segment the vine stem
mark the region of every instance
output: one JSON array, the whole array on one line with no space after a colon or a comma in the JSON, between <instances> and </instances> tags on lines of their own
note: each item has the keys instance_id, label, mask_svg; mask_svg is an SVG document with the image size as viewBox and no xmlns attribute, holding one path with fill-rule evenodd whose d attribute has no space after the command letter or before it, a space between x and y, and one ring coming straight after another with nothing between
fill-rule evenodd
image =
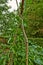
<instances>
[{"instance_id":1,"label":"vine stem","mask_svg":"<svg viewBox=\"0 0 43 65\"><path fill-rule=\"evenodd\" d=\"M24 3L24 0L22 0L21 12L19 15L20 15L20 19L22 20L21 22L21 26L23 33L25 40L25 44L26 46L25 45L26 49L26 65L28 65L28 40L25 30L23 23L24 21L23 22L23 16L22 16ZM17 0L16 1L17 6L18 8L18 4Z\"/></svg>"},{"instance_id":2,"label":"vine stem","mask_svg":"<svg viewBox=\"0 0 43 65\"><path fill-rule=\"evenodd\" d=\"M28 40L25 30L23 23L24 22L22 17L22 24L21 25L23 33L25 39L25 43L26 51L26 65L28 65Z\"/></svg>"}]
</instances>

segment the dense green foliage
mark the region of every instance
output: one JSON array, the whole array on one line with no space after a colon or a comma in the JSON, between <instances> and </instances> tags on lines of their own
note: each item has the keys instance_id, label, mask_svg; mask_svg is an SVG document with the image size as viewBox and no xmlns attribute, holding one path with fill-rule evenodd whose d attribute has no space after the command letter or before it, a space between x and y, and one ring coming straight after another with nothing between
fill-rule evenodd
<instances>
[{"instance_id":1,"label":"dense green foliage","mask_svg":"<svg viewBox=\"0 0 43 65\"><path fill-rule=\"evenodd\" d=\"M26 61L25 56L25 46L22 42L21 45L18 41L18 44L8 44L10 45L2 44L1 42L1 45L0 54L1 52L0 57L0 64L3 65L8 65L10 62L10 65L25 65L25 59ZM31 44L29 47L29 58L28 56L29 60L29 65L43 65L43 48L37 45L32 45L34 44L30 42Z\"/></svg>"},{"instance_id":2,"label":"dense green foliage","mask_svg":"<svg viewBox=\"0 0 43 65\"><path fill-rule=\"evenodd\" d=\"M43 0L27 0L25 3L24 8L25 6L24 11L24 18L28 26L27 27L27 31L28 29L27 33L27 35L28 33L30 37L42 37L43 39Z\"/></svg>"},{"instance_id":3,"label":"dense green foliage","mask_svg":"<svg viewBox=\"0 0 43 65\"><path fill-rule=\"evenodd\" d=\"M26 62L25 55L25 45L23 33L21 27L21 23L22 21L18 14L19 13L15 14L13 11L12 13L8 12L8 8L10 7L7 7L6 3L5 5L6 0L0 0L0 4L1 2L0 7L0 37L3 37L7 39L7 43L5 43L5 44L0 42L0 65L25 65L25 60ZM24 11L22 15L23 15L24 26L26 31L27 37L28 35L29 43L29 51L28 49L29 53L28 52L29 56L29 58L28 56L29 60L29 65L43 65L43 47L42 49L43 41L43 0L33 0L35 1L31 0L25 0L24 5ZM37 37L38 37L38 39L34 38ZM30 38L33 37L33 39Z\"/></svg>"}]
</instances>

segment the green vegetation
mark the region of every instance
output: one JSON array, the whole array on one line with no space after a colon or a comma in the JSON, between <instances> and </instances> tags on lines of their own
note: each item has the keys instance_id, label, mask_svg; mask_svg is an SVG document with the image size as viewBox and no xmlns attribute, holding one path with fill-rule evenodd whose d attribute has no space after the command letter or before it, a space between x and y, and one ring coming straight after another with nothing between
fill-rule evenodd
<instances>
[{"instance_id":1,"label":"green vegetation","mask_svg":"<svg viewBox=\"0 0 43 65\"><path fill-rule=\"evenodd\" d=\"M0 0L0 65L26 65L26 48L25 41L22 29L21 28L21 23L22 21L20 15L19 17L18 10L20 10L20 8L15 12L17 12L17 14L16 14L13 12L9 13L11 12L8 12L8 8L9 8L6 4L7 0ZM29 64L27 65L43 65L43 0L25 0L24 5L24 10L22 14L23 18L23 23L26 33L26 34L28 38L28 58Z\"/></svg>"},{"instance_id":2,"label":"green vegetation","mask_svg":"<svg viewBox=\"0 0 43 65\"><path fill-rule=\"evenodd\" d=\"M2 44L1 42L1 45L0 54L1 52L0 57L0 64L3 65L8 65L10 62L10 65L25 65L25 59L26 61L25 56L25 44L21 43L21 45L18 41L18 44L8 44L10 45ZM32 42L29 46L29 65L43 65L43 48L35 44L34 46ZM11 59L11 60L10 61L10 59Z\"/></svg>"}]
</instances>

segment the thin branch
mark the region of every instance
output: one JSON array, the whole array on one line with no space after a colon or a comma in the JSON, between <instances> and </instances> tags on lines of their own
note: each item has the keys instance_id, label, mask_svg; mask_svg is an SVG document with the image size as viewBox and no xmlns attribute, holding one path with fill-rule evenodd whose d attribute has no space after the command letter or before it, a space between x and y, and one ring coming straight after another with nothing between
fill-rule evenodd
<instances>
[{"instance_id":1,"label":"thin branch","mask_svg":"<svg viewBox=\"0 0 43 65\"><path fill-rule=\"evenodd\" d=\"M22 18L22 24L21 25L24 36L25 40L26 48L26 65L28 65L28 40L25 30L23 23L24 22Z\"/></svg>"},{"instance_id":2,"label":"thin branch","mask_svg":"<svg viewBox=\"0 0 43 65\"><path fill-rule=\"evenodd\" d=\"M16 0L17 7L18 9L18 1Z\"/></svg>"},{"instance_id":3,"label":"thin branch","mask_svg":"<svg viewBox=\"0 0 43 65\"><path fill-rule=\"evenodd\" d=\"M28 40L25 30L23 23L24 21L23 20L23 16L22 16L24 4L24 0L22 0L21 12L20 16L22 21L21 20L21 25L23 33L25 40L26 47L25 45L26 49L26 65L28 65Z\"/></svg>"},{"instance_id":4,"label":"thin branch","mask_svg":"<svg viewBox=\"0 0 43 65\"><path fill-rule=\"evenodd\" d=\"M23 33L25 39L26 49L26 65L28 65L28 40L25 30L23 23L24 21L23 20L23 16L22 16L24 4L24 0L22 0L21 11L21 13L19 13L20 17L22 21L21 22L21 26ZM18 4L17 0L16 0L17 6L18 8Z\"/></svg>"},{"instance_id":5,"label":"thin branch","mask_svg":"<svg viewBox=\"0 0 43 65\"><path fill-rule=\"evenodd\" d=\"M22 0L21 9L21 15L23 13L24 5L24 0Z\"/></svg>"}]
</instances>

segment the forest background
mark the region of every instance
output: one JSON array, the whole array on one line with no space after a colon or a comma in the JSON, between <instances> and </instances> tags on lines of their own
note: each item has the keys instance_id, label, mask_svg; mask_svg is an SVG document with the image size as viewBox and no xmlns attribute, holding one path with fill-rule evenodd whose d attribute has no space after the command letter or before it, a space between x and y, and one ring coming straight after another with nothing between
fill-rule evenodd
<instances>
[{"instance_id":1,"label":"forest background","mask_svg":"<svg viewBox=\"0 0 43 65\"><path fill-rule=\"evenodd\" d=\"M8 10L9 8L6 4L7 0L0 0L0 65L26 65L26 61L25 63L26 59L25 56L26 56L25 52L26 50L25 39L23 33L23 29L22 31L21 24L23 18L23 24L27 38L28 38L28 58L29 64L27 65L43 65L43 0L25 0L24 2L24 6L22 7L24 7L22 15L22 20L20 16L19 16L21 11L21 7L22 3L20 3L20 5L16 11L10 12Z\"/></svg>"}]
</instances>

